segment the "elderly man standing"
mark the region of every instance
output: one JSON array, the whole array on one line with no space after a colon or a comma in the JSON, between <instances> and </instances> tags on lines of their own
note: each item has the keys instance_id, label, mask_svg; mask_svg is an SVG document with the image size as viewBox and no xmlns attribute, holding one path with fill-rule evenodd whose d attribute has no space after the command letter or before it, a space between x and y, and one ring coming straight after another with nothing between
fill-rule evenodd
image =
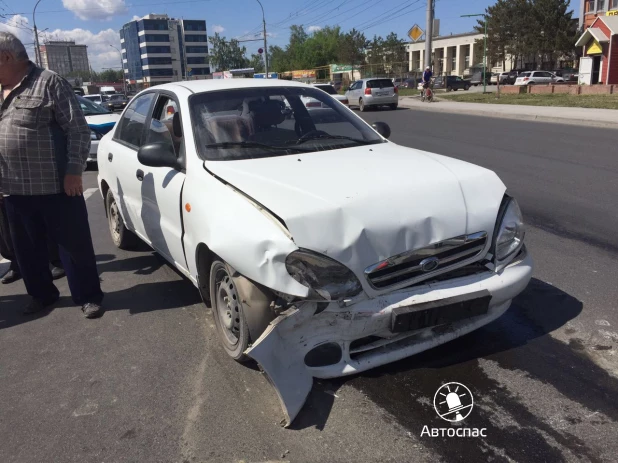
<instances>
[{"instance_id":1,"label":"elderly man standing","mask_svg":"<svg viewBox=\"0 0 618 463\"><path fill-rule=\"evenodd\" d=\"M35 313L55 303L59 296L48 265L47 235L59 245L61 259L64 265L73 301L80 306L87 319L101 316L103 294L101 290L83 193L82 176L90 146L90 131L70 84L55 73L36 67L29 59L23 44L12 34L0 31L0 84L2 92L0 115L0 195L5 204L12 239L16 256L27 291L32 299L24 309L24 313Z\"/></svg>"}]
</instances>

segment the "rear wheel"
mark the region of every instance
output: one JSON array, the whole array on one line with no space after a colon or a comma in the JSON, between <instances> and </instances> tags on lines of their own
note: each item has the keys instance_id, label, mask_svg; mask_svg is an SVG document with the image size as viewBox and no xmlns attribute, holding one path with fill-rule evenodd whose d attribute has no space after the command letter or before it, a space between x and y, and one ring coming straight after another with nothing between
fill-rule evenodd
<instances>
[{"instance_id":1,"label":"rear wheel","mask_svg":"<svg viewBox=\"0 0 618 463\"><path fill-rule=\"evenodd\" d=\"M397 110L398 106L398 104L390 104L389 107L392 110Z\"/></svg>"},{"instance_id":2,"label":"rear wheel","mask_svg":"<svg viewBox=\"0 0 618 463\"><path fill-rule=\"evenodd\" d=\"M446 91L447 89L447 92L453 91L453 90L452 86L447 86Z\"/></svg>"},{"instance_id":3,"label":"rear wheel","mask_svg":"<svg viewBox=\"0 0 618 463\"><path fill-rule=\"evenodd\" d=\"M471 86L467 85L465 87L464 85L464 90L467 91L468 91L470 87Z\"/></svg>"},{"instance_id":4,"label":"rear wheel","mask_svg":"<svg viewBox=\"0 0 618 463\"><path fill-rule=\"evenodd\" d=\"M115 246L124 250L131 249L137 246L139 240L136 235L126 228L117 203L110 188L106 195L106 205L107 215L111 238Z\"/></svg>"},{"instance_id":5,"label":"rear wheel","mask_svg":"<svg viewBox=\"0 0 618 463\"><path fill-rule=\"evenodd\" d=\"M359 110L362 112L366 111L367 108L366 107L364 102L362 98L360 99L359 100Z\"/></svg>"},{"instance_id":6,"label":"rear wheel","mask_svg":"<svg viewBox=\"0 0 618 463\"><path fill-rule=\"evenodd\" d=\"M215 260L211 266L210 277L210 292L212 312L219 336L228 355L238 362L245 362L251 360L244 353L250 342L249 329L244 314L243 305L228 265L219 260Z\"/></svg>"}]
</instances>

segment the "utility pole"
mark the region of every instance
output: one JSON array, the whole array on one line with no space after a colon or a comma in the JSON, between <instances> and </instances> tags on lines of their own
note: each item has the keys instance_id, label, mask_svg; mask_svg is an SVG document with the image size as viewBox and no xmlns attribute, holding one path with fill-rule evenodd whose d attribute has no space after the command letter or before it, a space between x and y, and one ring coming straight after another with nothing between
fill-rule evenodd
<instances>
[{"instance_id":1,"label":"utility pole","mask_svg":"<svg viewBox=\"0 0 618 463\"><path fill-rule=\"evenodd\" d=\"M38 0L35 5L33 11L33 28L35 40L35 59L36 63L38 66L42 66L39 43L38 32L36 24L35 16L37 5L43 0Z\"/></svg>"},{"instance_id":2,"label":"utility pole","mask_svg":"<svg viewBox=\"0 0 618 463\"><path fill-rule=\"evenodd\" d=\"M121 51L116 47L110 44L110 48L111 47L118 51L120 55L121 68L123 85L123 92L126 97L127 92L126 85L126 80L124 72L124 64Z\"/></svg>"},{"instance_id":3,"label":"utility pole","mask_svg":"<svg viewBox=\"0 0 618 463\"><path fill-rule=\"evenodd\" d=\"M259 0L257 0L262 10L263 22L263 29L264 51L264 56L265 74L265 78L268 79L268 60L267 39L266 26L264 10L262 4Z\"/></svg>"},{"instance_id":4,"label":"utility pole","mask_svg":"<svg viewBox=\"0 0 618 463\"><path fill-rule=\"evenodd\" d=\"M434 12L435 0L427 0L426 20L425 43L425 67L429 66L430 68L432 65L432 46L433 26Z\"/></svg>"}]
</instances>

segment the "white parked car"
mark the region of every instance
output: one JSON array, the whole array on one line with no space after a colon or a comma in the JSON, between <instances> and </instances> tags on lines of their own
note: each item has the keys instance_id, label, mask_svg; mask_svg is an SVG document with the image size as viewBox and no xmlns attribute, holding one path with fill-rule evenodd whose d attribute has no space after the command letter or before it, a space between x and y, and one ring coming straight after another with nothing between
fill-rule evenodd
<instances>
[{"instance_id":1,"label":"white parked car","mask_svg":"<svg viewBox=\"0 0 618 463\"><path fill-rule=\"evenodd\" d=\"M520 86L524 85L547 84L558 82L564 82L564 79L555 75L555 74L545 71L528 71L520 74L516 79L515 84Z\"/></svg>"},{"instance_id":2,"label":"white parked car","mask_svg":"<svg viewBox=\"0 0 618 463\"><path fill-rule=\"evenodd\" d=\"M350 106L358 106L361 112L370 107L387 106L391 109L395 110L398 106L398 89L394 84L392 80L388 78L366 78L355 82L350 87L345 94Z\"/></svg>"},{"instance_id":3,"label":"white parked car","mask_svg":"<svg viewBox=\"0 0 618 463\"><path fill-rule=\"evenodd\" d=\"M490 78L490 83L493 84L497 84L498 82L502 85L503 84L508 80L509 76L509 72L503 72L499 73L493 73Z\"/></svg>"},{"instance_id":4,"label":"white parked car","mask_svg":"<svg viewBox=\"0 0 618 463\"><path fill-rule=\"evenodd\" d=\"M500 317L531 279L532 263L524 245L524 226L520 209L494 172L462 161L393 144L387 140L390 130L385 123L368 124L322 90L301 83L251 79L230 79L164 84L143 91L131 101L115 128L99 142L99 180L113 241L119 248L130 248L139 238L149 244L193 283L210 306L223 348L235 360L255 359L268 374L280 398L288 425L297 415L311 389L313 378L329 378L358 373L420 352L462 336ZM303 103L304 97L321 101L321 110L309 111ZM291 106L294 119L286 119L283 110Z\"/></svg>"},{"instance_id":5,"label":"white parked car","mask_svg":"<svg viewBox=\"0 0 618 463\"><path fill-rule=\"evenodd\" d=\"M94 164L97 160L98 143L101 138L111 130L120 118L118 114L112 112L99 105L92 102L82 96L76 95L81 108L85 116L88 125L91 130L91 144L87 162Z\"/></svg>"}]
</instances>

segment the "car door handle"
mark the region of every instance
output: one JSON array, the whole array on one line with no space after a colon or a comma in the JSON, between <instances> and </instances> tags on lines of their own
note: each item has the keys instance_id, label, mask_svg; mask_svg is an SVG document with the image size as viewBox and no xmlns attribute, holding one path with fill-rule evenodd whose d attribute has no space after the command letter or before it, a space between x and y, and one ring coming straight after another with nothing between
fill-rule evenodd
<instances>
[{"instance_id":1,"label":"car door handle","mask_svg":"<svg viewBox=\"0 0 618 463\"><path fill-rule=\"evenodd\" d=\"M136 176L139 181L143 181L144 177L144 172L140 169L139 168L136 172Z\"/></svg>"},{"instance_id":2,"label":"car door handle","mask_svg":"<svg viewBox=\"0 0 618 463\"><path fill-rule=\"evenodd\" d=\"M113 155L114 154L110 153L108 155L108 161L111 162L113 161Z\"/></svg>"}]
</instances>

